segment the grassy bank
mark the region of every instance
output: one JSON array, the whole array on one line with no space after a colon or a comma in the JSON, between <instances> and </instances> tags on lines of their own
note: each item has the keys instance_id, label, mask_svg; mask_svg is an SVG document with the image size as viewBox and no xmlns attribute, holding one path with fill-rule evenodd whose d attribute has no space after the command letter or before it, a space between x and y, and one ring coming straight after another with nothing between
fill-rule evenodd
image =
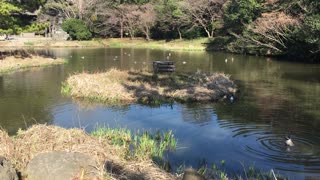
<instances>
[{"instance_id":1,"label":"grassy bank","mask_svg":"<svg viewBox=\"0 0 320 180\"><path fill-rule=\"evenodd\" d=\"M103 41L105 45L106 44L111 47L127 47L142 48L161 49L174 50L195 51L202 51L206 49L206 46L203 44L208 42L207 38L202 38L190 40L173 40L169 41L163 40L157 40L147 41L143 39L132 39L134 40L128 39L111 38Z\"/></svg>"},{"instance_id":2,"label":"grassy bank","mask_svg":"<svg viewBox=\"0 0 320 180\"><path fill-rule=\"evenodd\" d=\"M102 179L175 179L176 177L168 173L156 166L152 159L153 156L162 157L161 153L170 148L175 147L173 135L169 132L155 136L146 132L139 134L132 134L127 130L102 128L92 134L88 134L82 130L78 129L66 129L54 126L40 125L35 125L25 131L19 131L16 136L11 137L4 131L0 131L0 156L3 156L10 160L14 167L25 176L24 172L30 160L37 155L44 152L56 151L75 152L83 153L95 159ZM107 169L106 165L113 167L112 169ZM128 145L134 145L133 149Z\"/></svg>"},{"instance_id":3,"label":"grassy bank","mask_svg":"<svg viewBox=\"0 0 320 180\"><path fill-rule=\"evenodd\" d=\"M124 38L122 39L118 38L100 39L96 39L88 41L63 41L49 40L42 38L38 39L30 39L11 41L0 41L0 47L125 47L140 48L163 49L175 50L196 51L203 51L207 47L203 44L207 42L207 38L202 38L191 40L174 40L170 41L160 40L155 40L147 41L143 39L134 39Z\"/></svg>"},{"instance_id":4,"label":"grassy bank","mask_svg":"<svg viewBox=\"0 0 320 180\"><path fill-rule=\"evenodd\" d=\"M0 59L0 73L4 73L11 72L23 69L25 69L33 67L43 67L53 65L61 64L66 63L66 61L62 59L58 58L54 58L46 57L35 55L28 55L27 57L15 56L9 56L5 57L2 59Z\"/></svg>"},{"instance_id":5,"label":"grassy bank","mask_svg":"<svg viewBox=\"0 0 320 180\"><path fill-rule=\"evenodd\" d=\"M109 72L92 74L84 73L70 76L62 85L62 93L74 97L113 105L122 104L126 104L138 102L145 104L158 104L164 102L170 102L174 101L185 102L203 102L216 101L224 97L224 96L233 95L237 90L235 85L226 74L216 73L208 75L198 73L190 75L184 74L154 74L147 72L120 71L112 68Z\"/></svg>"}]
</instances>

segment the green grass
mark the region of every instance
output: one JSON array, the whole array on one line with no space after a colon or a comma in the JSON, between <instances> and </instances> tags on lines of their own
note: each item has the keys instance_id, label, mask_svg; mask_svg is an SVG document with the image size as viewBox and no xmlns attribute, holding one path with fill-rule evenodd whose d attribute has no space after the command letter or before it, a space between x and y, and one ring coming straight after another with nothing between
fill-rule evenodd
<instances>
[{"instance_id":1,"label":"green grass","mask_svg":"<svg viewBox=\"0 0 320 180\"><path fill-rule=\"evenodd\" d=\"M65 82L62 82L61 91L62 94L65 95L70 95L71 93L72 87Z\"/></svg>"},{"instance_id":2,"label":"green grass","mask_svg":"<svg viewBox=\"0 0 320 180\"><path fill-rule=\"evenodd\" d=\"M32 42L24 42L24 45L29 46L34 46L34 43Z\"/></svg>"},{"instance_id":3,"label":"green grass","mask_svg":"<svg viewBox=\"0 0 320 180\"><path fill-rule=\"evenodd\" d=\"M109 144L120 146L127 148L127 150L125 154L125 158L129 160L145 160L152 159L157 162L164 162L164 158L163 156L165 151L175 150L177 145L177 141L174 136L171 130L166 132L157 131L154 133L148 132L148 131L133 133L129 130L124 128L99 128L93 132L92 131L92 135L106 140Z\"/></svg>"},{"instance_id":4,"label":"green grass","mask_svg":"<svg viewBox=\"0 0 320 180\"><path fill-rule=\"evenodd\" d=\"M275 173L275 175L274 176L272 170L268 171L264 171L260 169L256 169L253 164L248 167L244 167L244 164L243 167L243 172L227 173L226 173L225 169L226 161L221 159L220 163L212 163L212 165L208 164L206 160L201 160L203 161L200 161L196 170L199 174L208 179L219 179L223 180L232 179L275 179L275 176L278 180L287 179L286 177L279 174L280 173ZM186 168L185 164L182 164L177 168L176 173L178 174L182 174Z\"/></svg>"}]
</instances>

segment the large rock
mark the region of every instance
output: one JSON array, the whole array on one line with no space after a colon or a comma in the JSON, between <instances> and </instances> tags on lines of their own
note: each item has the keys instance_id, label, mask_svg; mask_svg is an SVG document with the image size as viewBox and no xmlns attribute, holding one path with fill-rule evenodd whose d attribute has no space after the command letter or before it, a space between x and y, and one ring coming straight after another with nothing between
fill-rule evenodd
<instances>
[{"instance_id":1,"label":"large rock","mask_svg":"<svg viewBox=\"0 0 320 180\"><path fill-rule=\"evenodd\" d=\"M16 171L13 167L11 163L3 157L0 157L0 180L18 180L18 177Z\"/></svg>"},{"instance_id":2,"label":"large rock","mask_svg":"<svg viewBox=\"0 0 320 180\"><path fill-rule=\"evenodd\" d=\"M25 173L28 180L69 180L73 179L77 177L81 177L87 179L99 179L99 172L96 167L97 167L95 160L88 156L84 154L79 153L57 152L50 152L48 153L43 153L38 155L31 160L28 165Z\"/></svg>"}]
</instances>

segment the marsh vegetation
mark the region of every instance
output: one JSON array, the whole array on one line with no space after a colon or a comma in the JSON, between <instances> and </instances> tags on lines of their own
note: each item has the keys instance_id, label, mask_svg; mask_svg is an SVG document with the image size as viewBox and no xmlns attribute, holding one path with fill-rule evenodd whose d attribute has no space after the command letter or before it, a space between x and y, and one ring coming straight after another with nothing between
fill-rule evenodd
<instances>
[{"instance_id":1,"label":"marsh vegetation","mask_svg":"<svg viewBox=\"0 0 320 180\"><path fill-rule=\"evenodd\" d=\"M60 58L51 57L26 51L24 50L15 50L13 51L8 51L0 52L0 73L12 72L13 71L29 68L36 67L43 67L53 65L62 64L66 63L66 61Z\"/></svg>"},{"instance_id":2,"label":"marsh vegetation","mask_svg":"<svg viewBox=\"0 0 320 180\"><path fill-rule=\"evenodd\" d=\"M155 74L147 72L131 71L121 71L114 69L112 69L104 73L97 73L93 74L83 73L71 76L62 85L62 93L78 98L88 99L94 101L98 101L109 104L126 104L135 102L139 102L145 104L158 104L162 102L170 102L174 101L183 102L204 102L217 101L225 96L235 95L237 89L235 84L230 80L229 76L222 73L204 74L205 73L187 74Z\"/></svg>"}]
</instances>

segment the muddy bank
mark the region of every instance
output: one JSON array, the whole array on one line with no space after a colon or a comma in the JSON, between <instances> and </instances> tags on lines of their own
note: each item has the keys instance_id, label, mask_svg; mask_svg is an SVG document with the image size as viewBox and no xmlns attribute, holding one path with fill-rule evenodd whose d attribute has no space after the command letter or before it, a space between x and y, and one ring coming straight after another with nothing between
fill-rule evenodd
<instances>
[{"instance_id":1,"label":"muddy bank","mask_svg":"<svg viewBox=\"0 0 320 180\"><path fill-rule=\"evenodd\" d=\"M129 160L124 158L123 155L127 151L127 147L113 145L101 136L96 136L90 135L79 129L66 129L54 126L40 125L35 125L25 131L19 131L15 137L11 137L4 131L0 130L0 155L11 161L11 162L16 170L21 173L21 177L28 180L28 175L26 172L27 166L32 159L42 153L55 152L81 153L94 159L97 165L95 168L100 171L98 179L176 179L176 177L162 170L153 163L151 159L141 159ZM81 179L81 175L80 177L75 177L75 179Z\"/></svg>"},{"instance_id":2,"label":"muddy bank","mask_svg":"<svg viewBox=\"0 0 320 180\"><path fill-rule=\"evenodd\" d=\"M114 69L107 71L109 72L92 74L84 73L70 76L63 84L62 93L69 95L75 98L86 99L111 104L127 104L139 102L144 103L156 103L177 101L180 102L209 102L216 101L229 96L234 96L237 90L236 86L229 76L222 73L205 74L201 73L191 74L153 74L148 72L128 71L121 71Z\"/></svg>"}]
</instances>

